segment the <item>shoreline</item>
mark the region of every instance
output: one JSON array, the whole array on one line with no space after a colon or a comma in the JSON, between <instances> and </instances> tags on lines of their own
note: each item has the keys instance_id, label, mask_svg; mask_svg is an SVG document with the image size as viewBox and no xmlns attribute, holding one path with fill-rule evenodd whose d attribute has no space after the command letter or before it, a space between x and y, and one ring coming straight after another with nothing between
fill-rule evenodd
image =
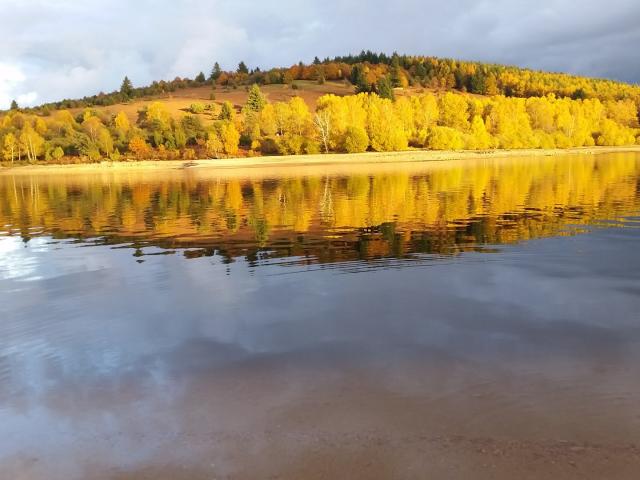
<instances>
[{"instance_id":1,"label":"shoreline","mask_svg":"<svg viewBox=\"0 0 640 480\"><path fill-rule=\"evenodd\" d=\"M556 156L567 155L593 155L611 153L640 153L640 145L619 147L578 147L566 149L522 149L508 150L504 149L480 151L453 151L411 150L396 152L369 152L354 154L339 153L306 155L270 156L216 159L182 160L151 160L91 163L85 164L59 164L25 165L10 167L0 167L0 175L77 173L142 170L210 169L223 170L293 166L349 165L427 162L497 158Z\"/></svg>"}]
</instances>

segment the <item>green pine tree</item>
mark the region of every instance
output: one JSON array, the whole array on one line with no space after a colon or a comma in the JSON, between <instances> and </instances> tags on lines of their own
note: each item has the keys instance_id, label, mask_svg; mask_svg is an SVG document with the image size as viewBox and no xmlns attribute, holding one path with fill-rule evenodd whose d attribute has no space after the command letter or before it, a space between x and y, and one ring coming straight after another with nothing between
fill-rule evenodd
<instances>
[{"instance_id":1,"label":"green pine tree","mask_svg":"<svg viewBox=\"0 0 640 480\"><path fill-rule=\"evenodd\" d=\"M214 82L218 80L222 73L222 70L218 62L215 62L215 63L212 69L208 80L212 82Z\"/></svg>"},{"instance_id":2,"label":"green pine tree","mask_svg":"<svg viewBox=\"0 0 640 480\"><path fill-rule=\"evenodd\" d=\"M125 78L124 78L119 92L128 98L132 98L134 91L132 83L126 75Z\"/></svg>"},{"instance_id":3,"label":"green pine tree","mask_svg":"<svg viewBox=\"0 0 640 480\"><path fill-rule=\"evenodd\" d=\"M386 98L395 101L395 95L392 84L390 78L387 76L379 79L376 84L376 93L382 98Z\"/></svg>"},{"instance_id":4,"label":"green pine tree","mask_svg":"<svg viewBox=\"0 0 640 480\"><path fill-rule=\"evenodd\" d=\"M366 79L363 69L362 65L356 64L352 69L350 80L355 87L356 93L366 93L371 91L371 86Z\"/></svg>"},{"instance_id":5,"label":"green pine tree","mask_svg":"<svg viewBox=\"0 0 640 480\"><path fill-rule=\"evenodd\" d=\"M400 60L398 55L394 54L391 65L390 72L390 82L393 87L400 87L402 86L400 70Z\"/></svg>"},{"instance_id":6,"label":"green pine tree","mask_svg":"<svg viewBox=\"0 0 640 480\"><path fill-rule=\"evenodd\" d=\"M248 68L243 60L238 64L237 73L244 74L248 74L249 72Z\"/></svg>"}]
</instances>

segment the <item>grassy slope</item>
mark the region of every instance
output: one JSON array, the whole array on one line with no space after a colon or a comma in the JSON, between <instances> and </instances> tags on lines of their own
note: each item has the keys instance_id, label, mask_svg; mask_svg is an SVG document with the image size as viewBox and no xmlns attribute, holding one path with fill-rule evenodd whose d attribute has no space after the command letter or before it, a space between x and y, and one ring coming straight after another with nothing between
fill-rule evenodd
<instances>
[{"instance_id":1,"label":"grassy slope","mask_svg":"<svg viewBox=\"0 0 640 480\"><path fill-rule=\"evenodd\" d=\"M229 100L238 110L246 103L247 92L243 86L236 89L222 87L212 90L210 86L204 86L178 90L172 93L153 97L147 97L135 100L125 104L120 104L104 107L97 106L92 108L98 111L104 111L115 114L123 110L134 123L137 118L137 112L150 103L159 100L165 104L172 115L178 117L187 113L190 105L194 103L208 104L213 103L220 104ZM327 82L322 85L309 81L298 81L299 89L293 89L287 85L267 85L262 87L262 91L270 102L287 101L295 96L301 96L313 111L318 98L326 94L349 95L354 93L354 88L342 82ZM207 112L199 115L201 119L205 124L214 120L208 112ZM82 108L69 110L74 114L82 112ZM210 100L211 93L215 93L215 100Z\"/></svg>"},{"instance_id":2,"label":"grassy slope","mask_svg":"<svg viewBox=\"0 0 640 480\"><path fill-rule=\"evenodd\" d=\"M230 101L235 107L238 112L246 102L248 93L244 87L233 88L220 87L213 91L209 85L178 90L170 94L137 99L128 103L103 107L99 106L91 107L96 110L113 114L123 110L134 124L137 118L137 112L147 105L154 101L162 101L173 116L178 117L187 113L191 104L196 103L208 104L213 103L219 105L226 101ZM354 87L344 82L328 82L320 86L314 81L296 81L299 89L292 89L289 85L276 84L261 86L262 91L270 102L287 101L296 96L302 97L309 107L311 111L315 110L317 99L324 95L331 94L342 96L355 94ZM421 92L434 91L430 89L420 87L396 90L396 96L410 96ZM198 115L205 125L215 120L208 111ZM83 108L69 109L74 115L83 112ZM215 100L210 100L211 93L215 93Z\"/></svg>"}]
</instances>

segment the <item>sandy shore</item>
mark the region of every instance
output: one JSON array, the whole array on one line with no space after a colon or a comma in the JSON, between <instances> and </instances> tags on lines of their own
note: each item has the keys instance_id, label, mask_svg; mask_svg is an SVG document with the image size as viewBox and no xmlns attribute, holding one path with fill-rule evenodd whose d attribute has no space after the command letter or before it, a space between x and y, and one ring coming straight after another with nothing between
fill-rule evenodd
<instances>
[{"instance_id":1,"label":"sandy shore","mask_svg":"<svg viewBox=\"0 0 640 480\"><path fill-rule=\"evenodd\" d=\"M243 158L213 159L203 159L192 161L177 160L165 161L152 160L144 161L105 162L90 164L53 165L31 165L0 168L0 175L27 174L41 174L102 172L118 170L152 170L192 168L224 169L263 168L288 166L380 164L386 163L443 161L492 158L556 156L560 155L620 153L627 152L640 152L640 146L628 146L624 147L587 147L564 149L534 149L471 151L439 151L413 150L398 152L371 152L360 154L342 154L283 156L263 156Z\"/></svg>"}]
</instances>

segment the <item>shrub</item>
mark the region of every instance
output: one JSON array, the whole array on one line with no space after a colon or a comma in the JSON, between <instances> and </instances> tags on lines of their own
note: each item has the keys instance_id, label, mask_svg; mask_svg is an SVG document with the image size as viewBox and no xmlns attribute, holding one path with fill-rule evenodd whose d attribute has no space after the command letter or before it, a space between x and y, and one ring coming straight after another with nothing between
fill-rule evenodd
<instances>
[{"instance_id":1,"label":"shrub","mask_svg":"<svg viewBox=\"0 0 640 480\"><path fill-rule=\"evenodd\" d=\"M268 137L261 140L260 145L260 150L263 154L270 155L274 155L278 153L278 146L275 139L271 137Z\"/></svg>"},{"instance_id":2,"label":"shrub","mask_svg":"<svg viewBox=\"0 0 640 480\"><path fill-rule=\"evenodd\" d=\"M61 159L64 155L64 153L63 149L59 146L57 146L51 153L52 158L56 160L57 160Z\"/></svg>"},{"instance_id":3,"label":"shrub","mask_svg":"<svg viewBox=\"0 0 640 480\"><path fill-rule=\"evenodd\" d=\"M109 156L109 158L113 161L120 161L121 157L121 155L120 151L116 148Z\"/></svg>"},{"instance_id":4,"label":"shrub","mask_svg":"<svg viewBox=\"0 0 640 480\"><path fill-rule=\"evenodd\" d=\"M189 111L194 114L199 114L204 112L205 108L204 104L197 102L199 103L194 103L190 105Z\"/></svg>"}]
</instances>

